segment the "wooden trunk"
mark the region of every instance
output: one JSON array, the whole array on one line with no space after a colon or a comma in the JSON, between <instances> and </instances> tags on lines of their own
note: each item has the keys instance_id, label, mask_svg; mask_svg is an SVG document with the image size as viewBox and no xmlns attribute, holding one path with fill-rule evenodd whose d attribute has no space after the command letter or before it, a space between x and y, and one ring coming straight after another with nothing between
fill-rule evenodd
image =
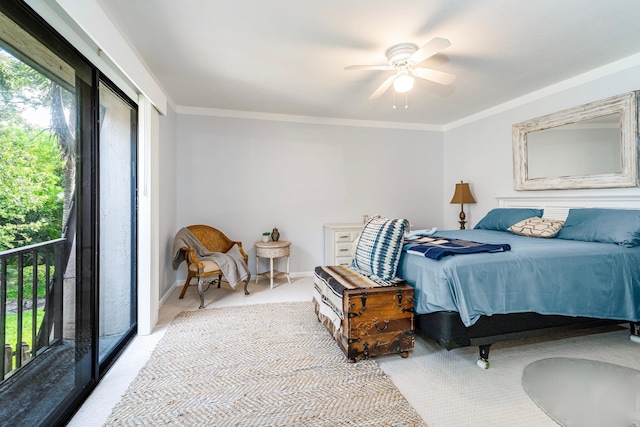
<instances>
[{"instance_id":1,"label":"wooden trunk","mask_svg":"<svg viewBox=\"0 0 640 427\"><path fill-rule=\"evenodd\" d=\"M398 353L403 357L408 357L408 351L414 348L414 289L410 286L405 285L399 286L344 290L343 305L344 318L342 322L342 333L337 336L336 340L350 362L366 358L389 354Z\"/></svg>"}]
</instances>

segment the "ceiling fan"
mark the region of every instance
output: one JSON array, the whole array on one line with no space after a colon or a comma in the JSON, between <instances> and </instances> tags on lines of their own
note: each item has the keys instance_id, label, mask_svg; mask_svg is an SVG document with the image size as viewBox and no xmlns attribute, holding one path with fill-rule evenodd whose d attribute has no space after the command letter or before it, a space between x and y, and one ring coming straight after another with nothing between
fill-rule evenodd
<instances>
[{"instance_id":1,"label":"ceiling fan","mask_svg":"<svg viewBox=\"0 0 640 427\"><path fill-rule=\"evenodd\" d=\"M414 68L414 66L421 63L446 48L450 46L449 40L442 38L434 38L420 48L416 45L412 43L403 43L392 46L385 52L389 65L353 65L345 67L345 70L374 70L385 71L394 70L396 73L388 77L371 95L368 99L374 99L380 96L393 84L394 88L397 92L407 92L413 88L414 81L413 76L444 85L450 84L455 80L456 76L452 74L427 68Z\"/></svg>"}]
</instances>

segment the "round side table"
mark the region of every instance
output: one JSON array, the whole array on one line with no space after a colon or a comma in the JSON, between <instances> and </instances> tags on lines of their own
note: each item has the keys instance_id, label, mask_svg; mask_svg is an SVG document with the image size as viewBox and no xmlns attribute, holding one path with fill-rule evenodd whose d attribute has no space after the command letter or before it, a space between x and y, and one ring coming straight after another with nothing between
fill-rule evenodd
<instances>
[{"instance_id":1,"label":"round side table","mask_svg":"<svg viewBox=\"0 0 640 427\"><path fill-rule=\"evenodd\" d=\"M287 278L289 284L291 284L289 272L289 259L291 242L282 240L277 241L261 242L255 242L254 246L256 250L256 285L261 274L262 275L270 278L270 288L273 289L273 284L274 278L284 274ZM287 259L287 265L286 272L281 272L274 270L274 258L280 258L285 256ZM259 258L270 258L270 271L261 273L259 271Z\"/></svg>"}]
</instances>

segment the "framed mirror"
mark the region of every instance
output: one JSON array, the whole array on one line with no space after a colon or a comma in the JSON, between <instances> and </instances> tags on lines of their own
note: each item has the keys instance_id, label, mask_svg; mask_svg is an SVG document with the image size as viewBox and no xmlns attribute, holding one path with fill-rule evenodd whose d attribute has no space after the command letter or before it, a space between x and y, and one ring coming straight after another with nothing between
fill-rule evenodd
<instances>
[{"instance_id":1,"label":"framed mirror","mask_svg":"<svg viewBox=\"0 0 640 427\"><path fill-rule=\"evenodd\" d=\"M613 97L554 113L513 125L514 189L518 191L523 190L539 190L638 187L638 90L626 94Z\"/></svg>"}]
</instances>

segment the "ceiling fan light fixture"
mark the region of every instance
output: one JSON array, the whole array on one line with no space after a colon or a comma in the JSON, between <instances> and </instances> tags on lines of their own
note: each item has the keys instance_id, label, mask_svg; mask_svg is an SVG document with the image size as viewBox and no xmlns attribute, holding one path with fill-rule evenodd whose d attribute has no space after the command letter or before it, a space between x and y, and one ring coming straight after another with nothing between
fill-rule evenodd
<instances>
[{"instance_id":1,"label":"ceiling fan light fixture","mask_svg":"<svg viewBox=\"0 0 640 427\"><path fill-rule=\"evenodd\" d=\"M414 85L414 78L406 72L400 72L398 76L394 81L393 85L396 92L402 93L410 91Z\"/></svg>"},{"instance_id":2,"label":"ceiling fan light fixture","mask_svg":"<svg viewBox=\"0 0 640 427\"><path fill-rule=\"evenodd\" d=\"M416 45L412 43L403 43L392 46L385 53L389 65L352 65L345 67L345 70L365 70L388 71L395 71L395 73L388 76L384 81L368 98L372 100L378 98L393 85L396 93L406 93L413 89L414 85L414 77L434 82L438 84L445 85L451 84L455 79L455 75L448 73L427 68L413 68L417 65L437 54L442 50L452 45L447 39L437 37L432 39L420 48Z\"/></svg>"}]
</instances>

